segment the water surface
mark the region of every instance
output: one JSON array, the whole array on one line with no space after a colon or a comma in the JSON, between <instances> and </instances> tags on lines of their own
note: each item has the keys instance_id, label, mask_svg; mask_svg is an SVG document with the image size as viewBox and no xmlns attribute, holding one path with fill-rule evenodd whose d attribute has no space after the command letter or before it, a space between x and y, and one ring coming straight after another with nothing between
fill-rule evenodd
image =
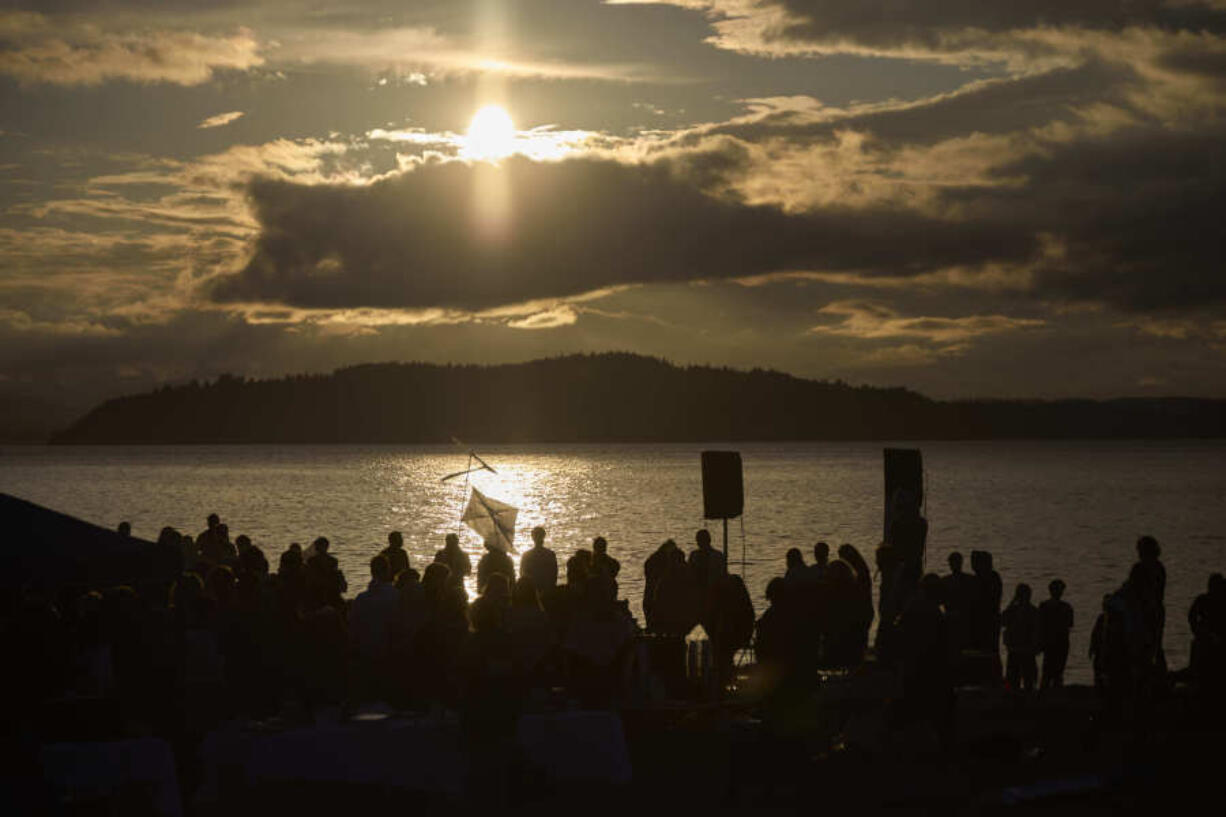
<instances>
[{"instance_id":1,"label":"water surface","mask_svg":"<svg viewBox=\"0 0 1226 817\"><path fill-rule=\"evenodd\" d=\"M1226 442L1031 442L918 443L925 455L930 570L944 571L951 550L991 549L1009 597L1016 582L1027 581L1041 600L1052 577L1064 578L1077 617L1069 662L1069 680L1088 681L1087 638L1103 594L1119 587L1134 559L1134 542L1144 532L1159 538L1168 572L1166 647L1171 667L1186 665L1189 637L1185 611L1212 571L1226 571ZM366 587L369 560L393 529L402 531L414 567L423 568L448 532L456 531L475 559L481 542L457 522L466 498L463 479L442 484L439 477L464 468L467 455L455 446L250 446L40 447L0 447L0 490L111 527L126 518L139 536L153 538L164 524L197 535L210 511L219 513L234 535L245 533L266 550L272 564L291 540L307 544L317 535L327 535L354 592ZM610 552L622 562L621 592L640 616L643 559L668 536L691 548L695 530L708 523L719 546L720 523L702 521L700 450L732 447L742 452L746 495L744 518L730 522L730 562L739 572L744 549L746 581L760 613L766 580L780 572L786 549L800 546L809 560L814 542L854 543L870 561L882 529L881 443L796 443L784 444L489 446L479 451L499 472L474 475L473 485L520 508L517 541L525 547L530 527L544 525L561 561L600 534L610 541Z\"/></svg>"}]
</instances>

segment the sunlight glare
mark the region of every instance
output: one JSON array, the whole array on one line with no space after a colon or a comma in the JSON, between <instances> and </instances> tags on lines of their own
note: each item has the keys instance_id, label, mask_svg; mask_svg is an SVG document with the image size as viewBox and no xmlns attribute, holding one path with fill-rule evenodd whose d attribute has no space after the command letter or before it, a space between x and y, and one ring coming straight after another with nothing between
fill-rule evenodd
<instances>
[{"instance_id":1,"label":"sunlight glare","mask_svg":"<svg viewBox=\"0 0 1226 817\"><path fill-rule=\"evenodd\" d=\"M486 160L495 160L507 157L515 151L516 133L514 123L505 109L496 105L488 105L483 107L474 114L465 137L464 153L471 158Z\"/></svg>"}]
</instances>

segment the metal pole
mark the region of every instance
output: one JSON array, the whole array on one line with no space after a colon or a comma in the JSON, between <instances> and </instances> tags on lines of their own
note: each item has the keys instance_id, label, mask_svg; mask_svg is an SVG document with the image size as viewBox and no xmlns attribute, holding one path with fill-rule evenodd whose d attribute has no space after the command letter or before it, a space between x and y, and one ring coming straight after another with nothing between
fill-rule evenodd
<instances>
[{"instance_id":1,"label":"metal pole","mask_svg":"<svg viewBox=\"0 0 1226 817\"><path fill-rule=\"evenodd\" d=\"M470 451L468 459L468 464L466 468L465 479L463 494L461 498L461 516L457 518L456 531L457 536L459 534L466 505L467 500L469 480L471 471L472 454Z\"/></svg>"},{"instance_id":2,"label":"metal pole","mask_svg":"<svg viewBox=\"0 0 1226 817\"><path fill-rule=\"evenodd\" d=\"M728 557L728 520L725 516L723 519L723 554L725 562L725 569L727 573Z\"/></svg>"}]
</instances>

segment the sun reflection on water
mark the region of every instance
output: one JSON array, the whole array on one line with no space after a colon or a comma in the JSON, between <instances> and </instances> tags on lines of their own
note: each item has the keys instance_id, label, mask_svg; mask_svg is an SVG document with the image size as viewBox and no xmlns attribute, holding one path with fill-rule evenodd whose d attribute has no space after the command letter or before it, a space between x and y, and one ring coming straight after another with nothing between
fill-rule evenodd
<instances>
[{"instance_id":1,"label":"sun reflection on water","mask_svg":"<svg viewBox=\"0 0 1226 817\"><path fill-rule=\"evenodd\" d=\"M465 478L457 478L442 485L445 493L443 503L449 510L447 516L438 520L433 532L440 546L447 533L459 534L461 546L473 562L473 573L465 584L471 599L477 595L476 566L485 551L481 537L459 520L474 489L518 509L514 530L513 549L510 555L518 575L520 554L532 546L530 531L538 525L558 534L552 527L568 517L567 497L573 497L587 481L590 463L586 461L551 458L542 463L538 458L504 460L493 456L485 458L497 473L478 471ZM417 470L415 458L406 458L401 468L406 475ZM458 464L451 472L458 470L464 461L457 457ZM567 542L575 548L584 545ZM555 548L559 542L546 543Z\"/></svg>"}]
</instances>

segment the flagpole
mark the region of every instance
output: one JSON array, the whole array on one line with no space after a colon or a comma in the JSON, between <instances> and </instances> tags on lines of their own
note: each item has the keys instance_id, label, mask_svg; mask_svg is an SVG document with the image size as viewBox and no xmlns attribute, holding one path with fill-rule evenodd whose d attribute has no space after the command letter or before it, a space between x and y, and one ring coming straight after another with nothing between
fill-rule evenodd
<instances>
[{"instance_id":1,"label":"flagpole","mask_svg":"<svg viewBox=\"0 0 1226 817\"><path fill-rule=\"evenodd\" d=\"M468 464L466 468L464 489L462 493L461 509L461 513L457 520L456 534L459 535L461 525L464 514L464 508L467 501L469 480L471 471L472 455L470 451L468 460Z\"/></svg>"}]
</instances>

